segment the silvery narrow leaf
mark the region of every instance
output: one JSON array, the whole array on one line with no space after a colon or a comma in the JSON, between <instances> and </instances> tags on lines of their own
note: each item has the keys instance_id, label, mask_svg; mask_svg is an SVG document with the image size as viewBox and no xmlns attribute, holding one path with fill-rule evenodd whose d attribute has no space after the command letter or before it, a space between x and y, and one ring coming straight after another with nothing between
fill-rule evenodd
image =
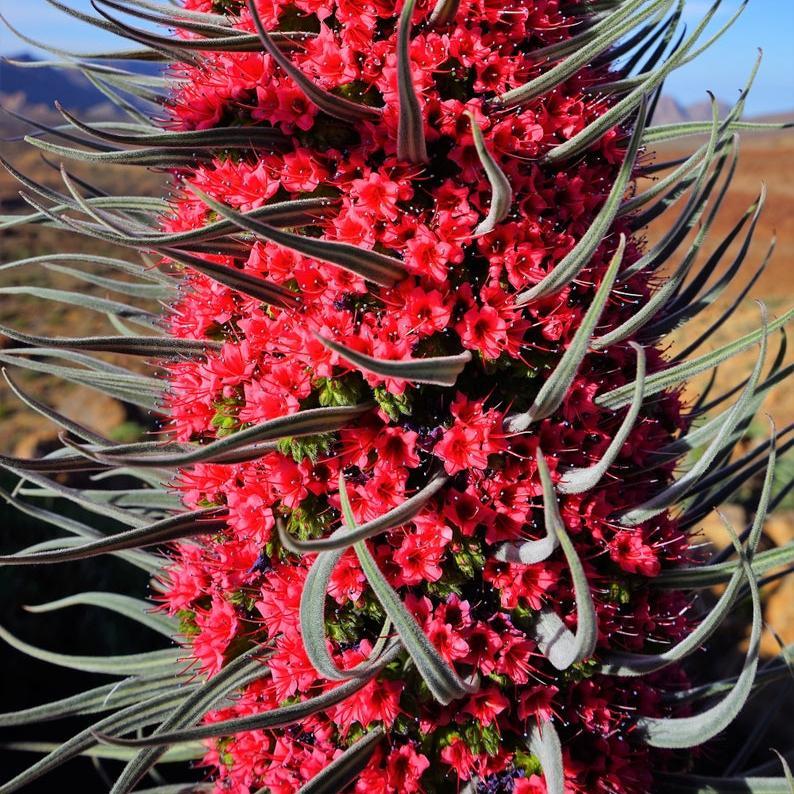
<instances>
[{"instance_id":1,"label":"silvery narrow leaf","mask_svg":"<svg viewBox=\"0 0 794 794\"><path fill-rule=\"evenodd\" d=\"M571 251L537 284L516 296L516 304L521 305L555 292L573 280L588 265L613 223L634 170L636 157L639 150L640 137L646 121L646 103L642 100L633 132L626 151L623 163L614 181L608 197L587 230Z\"/></svg>"},{"instance_id":2,"label":"silvery narrow leaf","mask_svg":"<svg viewBox=\"0 0 794 794\"><path fill-rule=\"evenodd\" d=\"M512 202L512 190L509 180L496 162L485 144L481 130L472 114L468 112L475 147L479 158L488 179L491 190L491 200L487 216L474 230L474 235L486 234L491 231L508 216Z\"/></svg>"},{"instance_id":3,"label":"silvery narrow leaf","mask_svg":"<svg viewBox=\"0 0 794 794\"><path fill-rule=\"evenodd\" d=\"M552 373L546 380L527 411L507 417L504 423L505 429L510 433L524 432L533 423L549 416L557 410L568 392L582 361L590 348L592 334L597 325L608 299L622 261L626 240L622 234L616 251L597 291L571 342Z\"/></svg>"},{"instance_id":4,"label":"silvery narrow leaf","mask_svg":"<svg viewBox=\"0 0 794 794\"><path fill-rule=\"evenodd\" d=\"M405 0L398 20L397 41L397 76L399 103L397 154L399 159L415 163L422 163L428 160L424 129L424 120L421 106L414 85L411 71L410 44L411 23L416 0Z\"/></svg>"},{"instance_id":5,"label":"silvery narrow leaf","mask_svg":"<svg viewBox=\"0 0 794 794\"><path fill-rule=\"evenodd\" d=\"M135 747L160 746L230 735L246 731L277 728L292 724L331 707L343 701L361 689L378 674L379 669L375 669L371 672L370 679L353 679L319 695L300 702L264 712L186 729L165 732L147 737L134 739L115 736L102 735L102 741L120 746ZM402 647L394 646L383 655L380 660L384 666L393 661L403 652Z\"/></svg>"},{"instance_id":6,"label":"silvery narrow leaf","mask_svg":"<svg viewBox=\"0 0 794 794\"><path fill-rule=\"evenodd\" d=\"M323 336L317 335L319 341L361 370L385 377L403 380L410 382L432 384L444 386L453 386L466 365L473 358L468 350L458 355L450 356L397 360L376 358L359 352Z\"/></svg>"},{"instance_id":7,"label":"silvery narrow leaf","mask_svg":"<svg viewBox=\"0 0 794 794\"><path fill-rule=\"evenodd\" d=\"M531 725L529 734L528 747L532 754L536 756L540 762L543 776L545 781L547 794L565 794L565 776L560 739L551 721L547 720L542 720Z\"/></svg>"},{"instance_id":8,"label":"silvery narrow leaf","mask_svg":"<svg viewBox=\"0 0 794 794\"><path fill-rule=\"evenodd\" d=\"M637 353L637 371L635 383L635 391L629 408L622 422L600 460L588 467L570 469L564 472L559 481L557 487L560 493L567 494L583 493L594 488L601 480L616 459L635 424L643 402L646 365L646 359L644 349L638 343L630 343Z\"/></svg>"}]
</instances>

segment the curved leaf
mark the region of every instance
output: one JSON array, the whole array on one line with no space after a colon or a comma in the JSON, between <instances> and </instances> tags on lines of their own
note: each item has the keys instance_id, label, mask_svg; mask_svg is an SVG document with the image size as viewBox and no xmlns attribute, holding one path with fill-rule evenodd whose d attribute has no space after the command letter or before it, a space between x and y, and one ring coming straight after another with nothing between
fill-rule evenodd
<instances>
[{"instance_id":1,"label":"curved leaf","mask_svg":"<svg viewBox=\"0 0 794 794\"><path fill-rule=\"evenodd\" d=\"M175 262L189 267L217 282L269 305L285 308L296 306L300 301L299 296L272 282L235 269L227 266L211 262L189 254L177 249L166 247L159 250L162 254Z\"/></svg>"},{"instance_id":2,"label":"curved leaf","mask_svg":"<svg viewBox=\"0 0 794 794\"><path fill-rule=\"evenodd\" d=\"M327 114L341 120L353 123L367 120L374 121L380 118L382 112L378 109L357 103L331 93L316 84L310 79L283 54L270 37L263 25L254 0L248 0L247 6L264 49L302 91L310 101Z\"/></svg>"},{"instance_id":3,"label":"curved leaf","mask_svg":"<svg viewBox=\"0 0 794 794\"><path fill-rule=\"evenodd\" d=\"M0 565L34 565L46 563L56 563L89 558L111 552L157 545L186 537L190 537L200 534L211 534L220 532L226 528L226 517L217 517L218 508L209 508L166 518L157 522L119 533L75 547L29 555L0 555Z\"/></svg>"},{"instance_id":4,"label":"curved leaf","mask_svg":"<svg viewBox=\"0 0 794 794\"><path fill-rule=\"evenodd\" d=\"M11 377L3 367L2 374L10 389L24 404L51 421L78 437L90 443L102 445L110 443L107 438L85 427L51 408L22 390Z\"/></svg>"},{"instance_id":5,"label":"curved leaf","mask_svg":"<svg viewBox=\"0 0 794 794\"><path fill-rule=\"evenodd\" d=\"M174 357L204 355L209 351L219 351L223 344L205 340L178 339L167 337L136 337L132 338L107 336L89 337L42 337L21 333L0 325L0 334L27 345L78 350L86 350L98 352L113 352L123 354L159 357Z\"/></svg>"},{"instance_id":6,"label":"curved leaf","mask_svg":"<svg viewBox=\"0 0 794 794\"><path fill-rule=\"evenodd\" d=\"M677 385L691 379L696 375L709 370L726 360L748 349L772 332L786 326L794 317L794 309L790 309L782 316L772 321L768 325L696 358L651 374L646 377L645 386L646 399L651 395ZM596 404L613 410L630 403L635 386L633 382L599 395L594 399Z\"/></svg>"},{"instance_id":7,"label":"curved leaf","mask_svg":"<svg viewBox=\"0 0 794 794\"><path fill-rule=\"evenodd\" d=\"M409 382L430 384L453 387L458 377L472 357L471 352L467 350L460 354L452 356L434 357L402 360L380 359L358 352L344 345L315 333L316 338L324 345L360 369L383 377L404 380Z\"/></svg>"},{"instance_id":8,"label":"curved leaf","mask_svg":"<svg viewBox=\"0 0 794 794\"><path fill-rule=\"evenodd\" d=\"M351 668L343 669L337 665L328 649L325 618L325 604L331 575L345 550L340 550L320 553L309 570L304 584L300 602L300 617L301 635L306 654L313 666L321 676L330 680L344 680L367 677L372 669L379 664L378 660L389 639L390 622L387 621L378 639L365 660Z\"/></svg>"},{"instance_id":9,"label":"curved leaf","mask_svg":"<svg viewBox=\"0 0 794 794\"><path fill-rule=\"evenodd\" d=\"M449 480L446 476L440 475L435 477L423 488L400 505L377 518L355 527L343 526L336 530L327 538L304 540L299 540L290 535L282 523L277 522L280 541L287 549L296 553L305 554L349 548L357 542L365 540L383 532L400 526L419 514L427 503Z\"/></svg>"},{"instance_id":10,"label":"curved leaf","mask_svg":"<svg viewBox=\"0 0 794 794\"><path fill-rule=\"evenodd\" d=\"M124 732L138 729L157 722L171 711L190 692L187 688L176 691L169 691L154 695L144 701L135 703L103 719L60 744L24 742L13 743L5 748L32 752L47 753L44 757L0 787L0 794L9 794L16 791L57 768L74 757L89 753L97 743L94 732L98 730L119 730Z\"/></svg>"},{"instance_id":11,"label":"curved leaf","mask_svg":"<svg viewBox=\"0 0 794 794\"><path fill-rule=\"evenodd\" d=\"M217 674L197 687L184 698L155 730L154 735L182 728L193 724L202 718L210 709L219 705L231 693L267 675L269 671L263 664L260 657L266 649L261 646L255 646L231 661ZM166 748L158 746L144 748L133 754L128 763L117 778L109 794L128 794L155 763L163 760Z\"/></svg>"},{"instance_id":12,"label":"curved leaf","mask_svg":"<svg viewBox=\"0 0 794 794\"><path fill-rule=\"evenodd\" d=\"M543 776L545 780L547 794L565 794L565 778L561 744L559 737L552 723L547 720L543 720L536 724L531 725L527 746L540 762Z\"/></svg>"},{"instance_id":13,"label":"curved leaf","mask_svg":"<svg viewBox=\"0 0 794 794\"><path fill-rule=\"evenodd\" d=\"M545 381L529 409L521 413L508 416L503 424L508 433L518 433L526 431L530 425L551 415L558 409L567 394L579 368L590 346L593 332L597 326L610 294L623 258L626 242L625 235L621 235L619 244L616 251L597 291L571 342L552 373Z\"/></svg>"},{"instance_id":14,"label":"curved leaf","mask_svg":"<svg viewBox=\"0 0 794 794\"><path fill-rule=\"evenodd\" d=\"M661 67L647 75L643 76L636 88L605 112L597 119L564 143L557 146L548 152L544 158L546 163L554 165L580 154L593 144L607 131L627 117L650 93L658 88L672 71L680 66L687 55L694 47L719 7L722 0L716 0L695 28L693 32L673 55L666 60ZM726 29L737 19L737 13L722 30Z\"/></svg>"},{"instance_id":15,"label":"curved leaf","mask_svg":"<svg viewBox=\"0 0 794 794\"><path fill-rule=\"evenodd\" d=\"M0 466L16 470L21 473L32 472L54 473L84 471L99 471L107 469L107 465L90 460L78 455L52 455L38 459L27 459L0 455Z\"/></svg>"},{"instance_id":16,"label":"curved leaf","mask_svg":"<svg viewBox=\"0 0 794 794\"><path fill-rule=\"evenodd\" d=\"M499 167L485 144L480 127L471 113L467 113L476 150L491 187L491 201L487 216L474 230L474 235L485 234L491 231L508 216L512 202L512 190L510 182L504 173Z\"/></svg>"},{"instance_id":17,"label":"curved leaf","mask_svg":"<svg viewBox=\"0 0 794 794\"><path fill-rule=\"evenodd\" d=\"M617 10L609 17L609 25L589 43L579 48L575 53L527 83L500 95L494 103L496 109L505 110L521 106L535 98L547 93L573 76L596 57L613 46L618 39L625 35L647 18L669 8L674 0L656 0L652 2L645 0L630 0L619 5Z\"/></svg>"},{"instance_id":18,"label":"curved leaf","mask_svg":"<svg viewBox=\"0 0 794 794\"><path fill-rule=\"evenodd\" d=\"M705 777L693 775L683 776L669 776L661 776L659 782L659 794L791 794L791 788L785 778L760 777L736 777L732 778L716 777Z\"/></svg>"},{"instance_id":19,"label":"curved leaf","mask_svg":"<svg viewBox=\"0 0 794 794\"><path fill-rule=\"evenodd\" d=\"M474 682L464 682L433 646L415 619L408 611L393 588L389 585L363 541L357 543L354 547L363 571L371 587L397 632L401 641L435 699L444 704L477 690L478 684ZM355 527L356 523L347 495L344 478L340 476L339 491L344 519L349 527Z\"/></svg>"},{"instance_id":20,"label":"curved leaf","mask_svg":"<svg viewBox=\"0 0 794 794\"><path fill-rule=\"evenodd\" d=\"M139 467L185 466L190 464L218 458L252 443L336 431L358 416L372 409L372 403L364 403L360 405L309 409L247 428L189 451L170 454L140 456L115 453L111 450L87 451L88 455L104 462Z\"/></svg>"},{"instance_id":21,"label":"curved leaf","mask_svg":"<svg viewBox=\"0 0 794 794\"><path fill-rule=\"evenodd\" d=\"M314 714L332 707L358 691L369 682L365 679L353 679L310 699L265 712L227 720L177 731L164 732L148 737L133 739L124 739L103 734L100 738L103 742L128 747L160 746L231 735L245 731L278 728L298 722ZM395 660L403 650L395 645L380 658L384 666ZM376 669L371 672L370 681L380 671Z\"/></svg>"},{"instance_id":22,"label":"curved leaf","mask_svg":"<svg viewBox=\"0 0 794 794\"><path fill-rule=\"evenodd\" d=\"M346 243L308 237L277 229L233 210L226 205L216 201L192 185L188 185L190 191L196 194L204 203L223 217L265 239L299 253L343 268L377 284L391 286L406 276L407 272L402 261L393 257Z\"/></svg>"},{"instance_id":23,"label":"curved leaf","mask_svg":"<svg viewBox=\"0 0 794 794\"><path fill-rule=\"evenodd\" d=\"M565 494L572 494L583 493L594 488L601 480L616 459L636 422L643 402L646 365L646 359L644 349L634 342L629 342L630 346L634 348L637 354L637 373L635 383L635 391L627 413L609 445L598 462L586 467L569 469L563 473L557 485L559 492Z\"/></svg>"},{"instance_id":24,"label":"curved leaf","mask_svg":"<svg viewBox=\"0 0 794 794\"><path fill-rule=\"evenodd\" d=\"M554 488L548 466L542 453L538 450L536 456L537 466L541 481L543 496L545 537L541 539L519 543L505 543L498 547L494 555L495 559L502 561L527 565L541 562L547 559L556 549L560 544L559 535L556 530L561 520L558 509Z\"/></svg>"},{"instance_id":25,"label":"curved leaf","mask_svg":"<svg viewBox=\"0 0 794 794\"><path fill-rule=\"evenodd\" d=\"M31 657L59 666L81 671L118 676L137 675L145 673L151 674L186 669L184 650L162 650L145 653L116 656L91 656L69 655L48 651L29 644L17 638L0 625L0 638L17 650Z\"/></svg>"},{"instance_id":26,"label":"curved leaf","mask_svg":"<svg viewBox=\"0 0 794 794\"><path fill-rule=\"evenodd\" d=\"M544 484L544 510L548 516L547 531L557 537L567 561L573 582L574 594L577 612L577 631L573 635L556 613L549 609L542 609L534 628L538 646L554 667L563 670L592 656L595 650L598 636L598 628L594 604L585 572L577 552L567 533L559 512L559 506L551 488L551 478L543 452L538 448L536 461ZM550 497L547 503L546 494Z\"/></svg>"},{"instance_id":27,"label":"curved leaf","mask_svg":"<svg viewBox=\"0 0 794 794\"><path fill-rule=\"evenodd\" d=\"M621 525L629 527L637 526L664 511L684 497L699 478L710 468L739 422L752 398L760 376L767 346L767 333L762 336L759 356L752 374L745 388L713 440L690 470L676 481L646 502L621 514L618 520ZM766 308L763 309L764 330L766 330Z\"/></svg>"},{"instance_id":28,"label":"curved leaf","mask_svg":"<svg viewBox=\"0 0 794 794\"><path fill-rule=\"evenodd\" d=\"M639 148L641 133L644 128L647 112L644 100L640 108L621 168L615 178L608 197L587 230L571 251L537 284L516 296L516 304L521 305L555 292L573 280L586 266L602 243L615 218L634 170L635 161Z\"/></svg>"},{"instance_id":29,"label":"curved leaf","mask_svg":"<svg viewBox=\"0 0 794 794\"><path fill-rule=\"evenodd\" d=\"M55 106L68 122L78 129L101 140L122 145L151 146L164 146L168 148L181 148L208 147L221 149L238 147L257 148L277 147L289 143L279 128L256 126L238 127L216 127L200 130L164 130L154 133L145 133L133 135L109 132L96 125L90 125L78 119L56 101Z\"/></svg>"},{"instance_id":30,"label":"curved leaf","mask_svg":"<svg viewBox=\"0 0 794 794\"><path fill-rule=\"evenodd\" d=\"M429 23L434 26L443 26L453 21L458 11L460 4L460 0L437 0L436 4L429 18Z\"/></svg>"},{"instance_id":31,"label":"curved leaf","mask_svg":"<svg viewBox=\"0 0 794 794\"><path fill-rule=\"evenodd\" d=\"M146 700L151 695L158 694L163 690L189 685L190 681L188 676L181 677L170 671L158 676L133 677L85 691L69 697L14 712L0 714L0 724L6 727L36 723L74 716L79 716L118 709Z\"/></svg>"},{"instance_id":32,"label":"curved leaf","mask_svg":"<svg viewBox=\"0 0 794 794\"><path fill-rule=\"evenodd\" d=\"M742 709L750 693L757 669L762 623L760 596L754 573L743 553L740 562L749 585L753 609L753 619L748 651L742 671L733 688L726 697L704 712L695 716L672 718L640 718L637 722L637 727L643 734L648 746L663 748L690 748L704 743L718 734L730 724Z\"/></svg>"},{"instance_id":33,"label":"curved leaf","mask_svg":"<svg viewBox=\"0 0 794 794\"><path fill-rule=\"evenodd\" d=\"M123 165L171 169L188 168L199 160L210 161L213 156L211 151L193 151L183 154L181 149L171 149L167 147L144 147L133 150L105 151L90 151L64 146L31 136L25 136L25 142L48 153L67 159L98 164Z\"/></svg>"},{"instance_id":34,"label":"curved leaf","mask_svg":"<svg viewBox=\"0 0 794 794\"><path fill-rule=\"evenodd\" d=\"M8 286L0 288L0 295L23 295L36 297L46 300L69 304L106 314L113 314L140 325L151 327L156 327L159 319L156 315L138 307L111 300L72 291L28 286Z\"/></svg>"},{"instance_id":35,"label":"curved leaf","mask_svg":"<svg viewBox=\"0 0 794 794\"><path fill-rule=\"evenodd\" d=\"M10 505L20 512L31 516L36 519L54 526L78 536L73 538L59 538L58 542L64 547L81 543L80 538L99 538L103 536L98 531L82 523L17 499L0 487L0 497ZM153 555L140 551L120 551L112 554L149 573L153 573L160 569L161 561Z\"/></svg>"},{"instance_id":36,"label":"curved leaf","mask_svg":"<svg viewBox=\"0 0 794 794\"><path fill-rule=\"evenodd\" d=\"M599 672L620 676L640 676L654 672L680 660L699 648L711 637L731 610L736 600L746 573L741 567L737 566L726 588L713 608L694 631L674 646L659 654L614 653L603 656L603 664ZM776 458L773 440L764 482L748 540L745 554L748 561L752 562L767 514L774 476Z\"/></svg>"},{"instance_id":37,"label":"curved leaf","mask_svg":"<svg viewBox=\"0 0 794 794\"><path fill-rule=\"evenodd\" d=\"M399 103L398 108L399 112L397 142L397 155L399 159L415 163L425 163L428 159L424 128L424 118L413 81L410 51L410 39L412 18L415 6L415 0L404 0L397 27L397 80Z\"/></svg>"},{"instance_id":38,"label":"curved leaf","mask_svg":"<svg viewBox=\"0 0 794 794\"><path fill-rule=\"evenodd\" d=\"M161 635L171 639L178 634L179 628L176 620L161 613L154 613L152 603L121 594L105 592L83 592L46 603L26 606L26 611L36 614L40 614L74 606L95 606L115 612L151 629Z\"/></svg>"}]
</instances>

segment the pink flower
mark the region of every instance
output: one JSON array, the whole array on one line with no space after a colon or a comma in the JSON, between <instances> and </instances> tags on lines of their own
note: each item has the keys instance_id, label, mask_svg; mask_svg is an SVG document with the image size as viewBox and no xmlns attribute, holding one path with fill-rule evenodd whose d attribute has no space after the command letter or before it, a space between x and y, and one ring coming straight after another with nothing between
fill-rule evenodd
<instances>
[{"instance_id":1,"label":"pink flower","mask_svg":"<svg viewBox=\"0 0 794 794\"><path fill-rule=\"evenodd\" d=\"M295 192L312 192L326 178L327 172L307 150L299 149L284 155L280 176L281 183L286 189Z\"/></svg>"},{"instance_id":2,"label":"pink flower","mask_svg":"<svg viewBox=\"0 0 794 794\"><path fill-rule=\"evenodd\" d=\"M473 716L477 721L485 725L491 724L496 718L501 713L510 705L510 701L495 686L484 687L469 699L461 711Z\"/></svg>"},{"instance_id":3,"label":"pink flower","mask_svg":"<svg viewBox=\"0 0 794 794\"><path fill-rule=\"evenodd\" d=\"M194 654L200 662L203 668L210 673L217 673L224 664L224 653L237 632L238 622L234 607L222 597L213 597L209 610L196 610L195 621L199 631L192 640Z\"/></svg>"},{"instance_id":4,"label":"pink flower","mask_svg":"<svg viewBox=\"0 0 794 794\"><path fill-rule=\"evenodd\" d=\"M429 767L430 763L426 756L417 753L410 744L404 744L396 750L392 750L388 758L387 767L388 783L397 791L407 794L413 794L420 791L420 779L425 770Z\"/></svg>"},{"instance_id":5,"label":"pink flower","mask_svg":"<svg viewBox=\"0 0 794 794\"><path fill-rule=\"evenodd\" d=\"M350 186L352 194L355 198L357 206L377 217L385 218L394 221L397 216L397 204L401 197L401 190L399 185L385 177L380 173L371 171L366 178L353 180Z\"/></svg>"},{"instance_id":6,"label":"pink flower","mask_svg":"<svg viewBox=\"0 0 794 794\"><path fill-rule=\"evenodd\" d=\"M483 469L487 466L488 454L482 449L480 435L474 428L468 427L460 423L456 423L445 432L442 440L438 442L434 448L434 453L444 461L444 467L449 475L464 469L471 468Z\"/></svg>"},{"instance_id":7,"label":"pink flower","mask_svg":"<svg viewBox=\"0 0 794 794\"><path fill-rule=\"evenodd\" d=\"M659 574L661 566L655 549L644 543L641 533L636 530L620 530L608 545L610 556L622 569L630 573L639 573L645 576L654 577Z\"/></svg>"}]
</instances>

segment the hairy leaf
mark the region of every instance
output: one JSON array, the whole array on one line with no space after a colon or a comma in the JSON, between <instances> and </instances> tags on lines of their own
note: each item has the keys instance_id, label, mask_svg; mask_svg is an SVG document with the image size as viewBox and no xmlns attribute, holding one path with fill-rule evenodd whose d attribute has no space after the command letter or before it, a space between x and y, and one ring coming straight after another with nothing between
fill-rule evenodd
<instances>
[{"instance_id":1,"label":"hairy leaf","mask_svg":"<svg viewBox=\"0 0 794 794\"><path fill-rule=\"evenodd\" d=\"M362 248L346 243L307 237L280 230L233 210L226 205L216 201L191 185L189 189L220 215L225 218L263 238L305 255L343 268L375 283L385 286L390 286L405 276L407 272L402 261L391 256Z\"/></svg>"},{"instance_id":2,"label":"hairy leaf","mask_svg":"<svg viewBox=\"0 0 794 794\"><path fill-rule=\"evenodd\" d=\"M596 293L571 342L552 373L546 380L527 411L509 416L505 420L505 429L510 433L524 432L533 423L548 417L558 409L567 394L579 368L590 346L592 334L598 323L608 299L622 261L626 242L625 236L621 235L618 247Z\"/></svg>"},{"instance_id":3,"label":"hairy leaf","mask_svg":"<svg viewBox=\"0 0 794 794\"><path fill-rule=\"evenodd\" d=\"M424 128L424 119L421 106L415 88L411 71L410 44L411 23L416 0L404 0L398 22L397 37L397 79L399 102L399 111L397 145L397 155L399 159L415 163L425 163L428 159Z\"/></svg>"},{"instance_id":4,"label":"hairy leaf","mask_svg":"<svg viewBox=\"0 0 794 794\"><path fill-rule=\"evenodd\" d=\"M318 334L317 338L324 345L360 369L384 377L405 380L411 382L433 384L443 386L453 386L466 365L472 359L471 352L467 350L460 354L452 356L423 358L402 360L380 359L361 353Z\"/></svg>"},{"instance_id":5,"label":"hairy leaf","mask_svg":"<svg viewBox=\"0 0 794 794\"><path fill-rule=\"evenodd\" d=\"M531 726L529 735L528 746L530 750L540 761L545 782L547 794L564 794L565 788L565 777L560 739L552 723L546 719Z\"/></svg>"},{"instance_id":6,"label":"hairy leaf","mask_svg":"<svg viewBox=\"0 0 794 794\"><path fill-rule=\"evenodd\" d=\"M491 190L491 200L487 216L474 230L475 235L485 234L491 231L508 216L512 202L512 190L509 180L496 162L485 144L480 127L472 114L468 112L473 139L478 156L488 179Z\"/></svg>"}]
</instances>

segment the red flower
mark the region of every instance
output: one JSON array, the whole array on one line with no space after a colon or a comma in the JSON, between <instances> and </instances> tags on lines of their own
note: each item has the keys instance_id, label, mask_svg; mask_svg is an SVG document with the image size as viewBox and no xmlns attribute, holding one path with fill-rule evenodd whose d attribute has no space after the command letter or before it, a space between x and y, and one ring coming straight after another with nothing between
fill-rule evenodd
<instances>
[{"instance_id":1,"label":"red flower","mask_svg":"<svg viewBox=\"0 0 794 794\"><path fill-rule=\"evenodd\" d=\"M456 326L465 347L480 351L484 357L491 359L498 358L505 344L507 324L492 306L486 305L480 308L472 308L463 316L463 321Z\"/></svg>"},{"instance_id":2,"label":"red flower","mask_svg":"<svg viewBox=\"0 0 794 794\"><path fill-rule=\"evenodd\" d=\"M295 192L312 192L327 176L327 170L318 163L311 153L304 149L298 149L293 152L284 155L280 176L281 184L288 190Z\"/></svg>"},{"instance_id":3,"label":"red flower","mask_svg":"<svg viewBox=\"0 0 794 794\"><path fill-rule=\"evenodd\" d=\"M221 597L215 596L209 609L196 611L195 621L199 631L192 640L194 653L204 669L210 673L216 673L222 668L224 661L224 653L237 632L238 622L234 607L227 601Z\"/></svg>"},{"instance_id":4,"label":"red flower","mask_svg":"<svg viewBox=\"0 0 794 794\"><path fill-rule=\"evenodd\" d=\"M318 679L318 675L307 656L301 638L295 633L291 633L280 636L276 644L276 652L268 659L268 665L277 700L281 701L298 693L305 692L311 688Z\"/></svg>"},{"instance_id":5,"label":"red flower","mask_svg":"<svg viewBox=\"0 0 794 794\"><path fill-rule=\"evenodd\" d=\"M551 704L558 692L558 687L539 685L521 691L517 712L518 718L522 720L531 719L536 722L549 721L553 715Z\"/></svg>"},{"instance_id":6,"label":"red flower","mask_svg":"<svg viewBox=\"0 0 794 794\"><path fill-rule=\"evenodd\" d=\"M344 554L334 569L331 575L328 590L329 595L336 600L338 604L343 604L347 601L358 601L364 590L366 579L357 562L357 558L354 552L350 550Z\"/></svg>"},{"instance_id":7,"label":"red flower","mask_svg":"<svg viewBox=\"0 0 794 794\"><path fill-rule=\"evenodd\" d=\"M385 177L379 172L371 171L366 178L352 180L350 187L352 194L355 198L357 206L379 218L384 218L392 221L397 218L397 204L401 197L402 190L399 185Z\"/></svg>"},{"instance_id":8,"label":"red flower","mask_svg":"<svg viewBox=\"0 0 794 794\"><path fill-rule=\"evenodd\" d=\"M638 573L645 576L654 577L659 574L661 566L657 553L654 548L644 543L641 533L636 530L620 530L608 545L610 556L622 569L630 573Z\"/></svg>"},{"instance_id":9,"label":"red flower","mask_svg":"<svg viewBox=\"0 0 794 794\"><path fill-rule=\"evenodd\" d=\"M401 711L399 703L404 686L400 681L387 680L370 682L350 698L334 708L333 719L346 733L355 722L365 728L375 722L381 722L388 726L392 724ZM362 643L361 652L354 655L354 659L346 659L345 669L355 665L355 659L362 661L371 650L370 644Z\"/></svg>"},{"instance_id":10,"label":"red flower","mask_svg":"<svg viewBox=\"0 0 794 794\"><path fill-rule=\"evenodd\" d=\"M577 28L570 3L535 1L509 9L496 0L460 2L452 25L428 25L434 3L417 3L411 32L410 65L425 124L429 160L418 165L398 158L397 12L388 0L255 0L265 28L292 34L284 53L315 85L381 112L350 125L321 111L265 52L196 52L202 66L182 65L173 98L174 129L253 126L284 133L274 151L261 147L198 162L177 177L242 212L309 195L333 198L332 207L283 224L287 231L400 259L408 274L387 285L285 246L233 232L200 254L212 262L277 284L296 295L295 306L271 305L195 273L187 276L168 323L179 338L222 342L201 356L167 364L169 428L180 443L202 444L245 427L312 409L359 405L363 412L325 432L242 447L243 462L202 464L178 475L180 494L189 506L218 505L229 511L225 533L178 545L163 581L163 607L185 613L186 643L207 671L216 672L236 650L265 640L272 645L268 676L244 688L232 705L208 717L215 720L276 709L285 699L314 697L341 684L318 676L301 639L300 597L315 555L293 555L280 545L275 523L298 520L314 536L327 537L344 523L337 488L343 476L357 523L376 521L418 494L440 470L450 478L422 508L366 540L381 572L437 650L462 676L481 675L480 692L443 707L415 687L419 675L411 665L396 679L405 656L328 711L283 728L243 733L210 748L205 761L218 775L218 789L242 794L265 787L273 794L294 793L375 723L386 732L354 786L358 794L400 794L449 787L476 776L483 786L531 794L546 791L542 776L521 777L515 759L529 725L546 720L563 725L566 788L572 793L642 794L656 759L621 728L626 714L667 714L656 685L619 689L599 675L578 682L552 668L536 645L531 628L537 610L552 607L571 628L577 617L562 553L530 566L497 561L501 544L544 537L542 491L534 459L540 445L554 477L600 458L621 420L596 398L634 379L635 355L625 343L586 355L559 410L521 435L505 433L504 416L531 401L572 340L627 221L620 220L574 282L539 300L516 306L516 294L543 279L578 243L608 195L623 156L627 129L611 130L583 156L547 166L542 155L583 128L615 100L584 95L606 73L590 67L508 114L486 111L493 96L536 78L535 49L568 41ZM647 529L615 531L610 516L653 495L675 462L643 474L686 424L677 394L664 394L644 408L611 473L589 494L559 496L561 515L592 582L601 636L618 635L624 647L640 651L645 635L674 643L690 627L683 600L649 588L633 589L626 604L605 600L604 587L618 570L647 578L686 557L686 543L673 518L659 518ZM339 558L326 587L327 648L340 665L350 669L368 657L385 617L353 550ZM394 361L474 351L471 363L452 389L361 369L319 341L317 334L375 358ZM487 234L473 237L492 200L492 188L475 147L469 114L473 115L513 190L511 214ZM177 191L162 230L187 233L217 220L191 192ZM615 329L655 287L635 276L605 308L599 326ZM231 29L255 33L248 9L236 1L227 4ZM660 351L647 347L649 374L667 366ZM219 12L208 0L187 0L186 7ZM624 252L627 266L643 254L634 242Z\"/></svg>"},{"instance_id":11,"label":"red flower","mask_svg":"<svg viewBox=\"0 0 794 794\"><path fill-rule=\"evenodd\" d=\"M387 767L388 783L395 791L413 794L421 790L420 779L425 770L429 767L430 763L426 756L417 753L410 744L404 744L396 750L392 750L388 758Z\"/></svg>"},{"instance_id":12,"label":"red flower","mask_svg":"<svg viewBox=\"0 0 794 794\"><path fill-rule=\"evenodd\" d=\"M457 423L444 432L443 438L434 446L434 453L443 460L445 469L449 475L464 469L473 468L483 469L487 466L488 456L482 447L480 435L474 428L468 427L460 423Z\"/></svg>"},{"instance_id":13,"label":"red flower","mask_svg":"<svg viewBox=\"0 0 794 794\"><path fill-rule=\"evenodd\" d=\"M431 334L447 327L451 314L451 308L444 303L441 293L437 290L425 291L419 287L415 287L405 296L404 311L404 332L409 333Z\"/></svg>"},{"instance_id":14,"label":"red flower","mask_svg":"<svg viewBox=\"0 0 794 794\"><path fill-rule=\"evenodd\" d=\"M462 710L465 713L470 714L479 722L485 725L491 724L496 718L501 713L510 705L510 701L496 687L490 686L483 688L470 698Z\"/></svg>"},{"instance_id":15,"label":"red flower","mask_svg":"<svg viewBox=\"0 0 794 794\"><path fill-rule=\"evenodd\" d=\"M442 760L454 770L459 779L464 780L470 780L473 771L477 768L476 758L471 751L467 744L459 738L454 738L451 743L442 750L440 756Z\"/></svg>"},{"instance_id":16,"label":"red flower","mask_svg":"<svg viewBox=\"0 0 794 794\"><path fill-rule=\"evenodd\" d=\"M393 553L393 560L399 568L401 584L412 585L423 581L437 581L443 573L441 563L444 552L444 546L449 538L432 536L428 533L422 534L406 534L401 544Z\"/></svg>"}]
</instances>

